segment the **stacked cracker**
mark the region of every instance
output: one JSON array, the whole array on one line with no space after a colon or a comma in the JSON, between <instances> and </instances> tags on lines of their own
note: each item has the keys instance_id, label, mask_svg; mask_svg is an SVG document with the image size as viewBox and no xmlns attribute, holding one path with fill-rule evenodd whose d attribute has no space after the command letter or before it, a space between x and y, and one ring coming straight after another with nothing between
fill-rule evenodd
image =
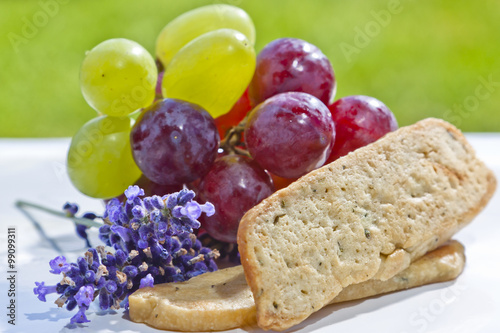
<instances>
[{"instance_id":1,"label":"stacked cracker","mask_svg":"<svg viewBox=\"0 0 500 333\"><path fill-rule=\"evenodd\" d=\"M452 255L456 258L463 258L463 249L455 243L433 252L470 221L486 204L495 190L496 182L492 172L476 157L474 152L459 130L444 121L433 119L427 119L389 134L375 142L308 174L286 188L275 193L248 212L242 219L238 235L238 242L245 277L250 289L241 293L229 293L240 295L228 307L248 309L234 325L250 323L254 317L259 327L266 329L283 330L301 322L314 312L336 300L347 300L438 281L455 278L463 268L463 261L457 259L454 265L437 269L432 260L440 262L438 253ZM193 318L202 317L201 313L221 306L217 302L201 303L201 308L192 304L198 302L194 294L183 306L175 306L175 292L167 292L158 297L163 286L156 286L151 290L141 290L130 297L130 315L132 320L144 322L163 329L189 330L215 330L231 328L221 323L228 319L216 315L217 311L197 323ZM206 290L214 289L217 281L236 280L233 272L218 274ZM172 304L168 320L163 320L161 308ZM402 277L410 277L413 284L401 285ZM214 277L210 274L198 278L203 282ZM185 309L197 308L191 317ZM426 265L417 264L420 257ZM224 300L231 298L226 295L218 298ZM420 281L413 276L421 276Z\"/></svg>"}]
</instances>

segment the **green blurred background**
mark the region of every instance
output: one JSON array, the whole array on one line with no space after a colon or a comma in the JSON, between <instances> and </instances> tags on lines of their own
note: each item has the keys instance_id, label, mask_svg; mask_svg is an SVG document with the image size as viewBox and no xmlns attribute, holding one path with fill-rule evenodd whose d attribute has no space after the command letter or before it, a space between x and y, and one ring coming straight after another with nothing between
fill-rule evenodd
<instances>
[{"instance_id":1,"label":"green blurred background","mask_svg":"<svg viewBox=\"0 0 500 333\"><path fill-rule=\"evenodd\" d=\"M213 3L229 3L245 9L253 18L257 32L257 51L273 39L284 37L302 38L318 46L331 59L338 81L337 98L354 94L371 95L385 102L395 113L400 125L407 125L426 117L438 117L452 122L465 131L500 131L500 0L486 0L478 2L463 0L378 0L374 1L236 0L231 1L173 0L0 0L0 137L56 137L73 135L82 124L97 114L83 100L78 83L79 67L85 52L105 39L123 37L138 41L153 54L156 36L165 24L178 15L192 8Z\"/></svg>"}]
</instances>

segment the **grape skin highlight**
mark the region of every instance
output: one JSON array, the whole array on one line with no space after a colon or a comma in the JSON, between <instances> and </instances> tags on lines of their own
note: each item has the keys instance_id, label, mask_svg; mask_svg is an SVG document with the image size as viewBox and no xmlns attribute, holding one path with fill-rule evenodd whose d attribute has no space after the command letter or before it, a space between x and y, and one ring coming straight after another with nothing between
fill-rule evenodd
<instances>
[{"instance_id":1,"label":"grape skin highlight","mask_svg":"<svg viewBox=\"0 0 500 333\"><path fill-rule=\"evenodd\" d=\"M138 109L148 106L153 102L155 95L155 87L158 73L154 59L140 44L127 39L119 38L104 41L87 53L83 61L80 72L80 84L83 95L88 104L98 112L112 116L125 116Z\"/></svg>"}]
</instances>

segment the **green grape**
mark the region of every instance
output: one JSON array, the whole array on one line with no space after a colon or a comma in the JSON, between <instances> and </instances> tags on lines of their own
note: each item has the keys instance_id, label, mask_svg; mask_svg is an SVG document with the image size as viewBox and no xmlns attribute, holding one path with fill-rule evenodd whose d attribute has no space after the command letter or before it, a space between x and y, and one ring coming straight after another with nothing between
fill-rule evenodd
<instances>
[{"instance_id":1,"label":"green grape","mask_svg":"<svg viewBox=\"0 0 500 333\"><path fill-rule=\"evenodd\" d=\"M101 113L112 116L124 116L140 108L148 106L153 102L155 95L155 87L158 74L154 58L139 44L130 40L119 38L104 41L87 53L81 67L80 78L81 89L85 99L92 108Z\"/></svg>"},{"instance_id":2,"label":"green grape","mask_svg":"<svg viewBox=\"0 0 500 333\"><path fill-rule=\"evenodd\" d=\"M255 42L255 27L249 15L243 10L235 6L220 4L214 4L197 8L182 14L165 26L158 37L156 45L156 55L165 67L169 64L174 56L182 47L195 38L207 32L224 28L234 29L244 34L253 46Z\"/></svg>"},{"instance_id":3,"label":"green grape","mask_svg":"<svg viewBox=\"0 0 500 333\"><path fill-rule=\"evenodd\" d=\"M162 93L165 98L174 98L190 102L199 105L209 112L214 118L227 113L243 93L250 82L254 72L256 63L255 52L252 45L242 33L231 29L218 29L204 34L194 39L180 50L175 56L165 71L162 83Z\"/></svg>"},{"instance_id":4,"label":"green grape","mask_svg":"<svg viewBox=\"0 0 500 333\"><path fill-rule=\"evenodd\" d=\"M141 173L133 159L130 142L130 132L134 121L128 117L120 117L101 116L91 120L82 126L72 139L67 158L67 169L69 177L75 187L82 193L95 198L108 198L119 196L128 186L132 184L140 177Z\"/></svg>"}]
</instances>

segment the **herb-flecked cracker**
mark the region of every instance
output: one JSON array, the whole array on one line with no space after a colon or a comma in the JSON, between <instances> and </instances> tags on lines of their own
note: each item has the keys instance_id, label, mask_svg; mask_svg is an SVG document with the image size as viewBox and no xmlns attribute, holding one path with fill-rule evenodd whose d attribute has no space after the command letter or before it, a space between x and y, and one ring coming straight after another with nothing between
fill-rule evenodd
<instances>
[{"instance_id":1,"label":"herb-flecked cracker","mask_svg":"<svg viewBox=\"0 0 500 333\"><path fill-rule=\"evenodd\" d=\"M130 306L129 315L134 322L142 322L159 329L183 331L218 331L247 326L256 324L256 311L252 293L246 282L242 266L237 266L203 274L181 283L166 283L140 289L129 297ZM381 294L454 279L462 272L465 263L464 248L458 241L452 241L428 253L413 263L405 270L388 280L384 281L372 279L360 284L351 285L345 288L331 303L336 303L358 299Z\"/></svg>"},{"instance_id":2,"label":"herb-flecked cracker","mask_svg":"<svg viewBox=\"0 0 500 333\"><path fill-rule=\"evenodd\" d=\"M493 174L476 156L472 148L460 131L445 121L430 118L388 134L379 140L306 175L287 187L275 193L247 212L241 221L238 236L238 244L247 281L252 291L256 304L258 325L263 329L283 330L299 323L331 301L347 286L372 279L387 280L408 267L411 262L444 243L456 232L471 221L486 204L495 190L496 180Z\"/></svg>"}]
</instances>

